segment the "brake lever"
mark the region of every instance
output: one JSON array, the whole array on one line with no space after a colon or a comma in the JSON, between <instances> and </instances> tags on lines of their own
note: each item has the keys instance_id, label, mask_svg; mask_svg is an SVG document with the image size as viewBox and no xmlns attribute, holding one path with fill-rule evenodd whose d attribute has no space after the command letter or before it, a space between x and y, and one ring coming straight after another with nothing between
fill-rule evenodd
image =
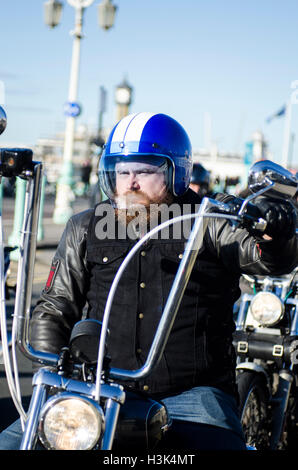
<instances>
[{"instance_id":1,"label":"brake lever","mask_svg":"<svg viewBox=\"0 0 298 470\"><path fill-rule=\"evenodd\" d=\"M264 219L260 217L256 220L253 216L252 218L249 214L243 214L239 217L242 219L240 223L244 228L255 230L263 233L266 229L267 225L267 221Z\"/></svg>"},{"instance_id":2,"label":"brake lever","mask_svg":"<svg viewBox=\"0 0 298 470\"><path fill-rule=\"evenodd\" d=\"M236 216L240 219L236 220L228 220L230 224L233 231L237 228L240 227L261 232L265 231L267 226L267 222L260 215L258 208L252 204L249 200L243 200L239 198L234 198L230 201L226 202L217 201L212 199L212 203L215 207L211 208L213 212L217 212L224 213L230 215Z\"/></svg>"}]
</instances>

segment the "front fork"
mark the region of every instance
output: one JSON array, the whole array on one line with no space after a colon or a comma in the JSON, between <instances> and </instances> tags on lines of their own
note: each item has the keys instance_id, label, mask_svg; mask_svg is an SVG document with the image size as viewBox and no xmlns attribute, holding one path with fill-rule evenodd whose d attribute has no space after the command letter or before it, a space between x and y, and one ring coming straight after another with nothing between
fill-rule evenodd
<instances>
[{"instance_id":1,"label":"front fork","mask_svg":"<svg viewBox=\"0 0 298 470\"><path fill-rule=\"evenodd\" d=\"M111 450L113 443L117 425L120 408L121 404L112 399L108 399L106 404L105 415L105 431L103 437L101 446L101 450Z\"/></svg>"},{"instance_id":2,"label":"front fork","mask_svg":"<svg viewBox=\"0 0 298 470\"><path fill-rule=\"evenodd\" d=\"M32 396L28 413L28 418L26 422L22 440L20 450L33 450L36 443L38 434L37 432L40 413L43 406L46 400L47 394L47 389L46 385L42 384L34 385Z\"/></svg>"},{"instance_id":3,"label":"front fork","mask_svg":"<svg viewBox=\"0 0 298 470\"><path fill-rule=\"evenodd\" d=\"M275 451L280 440L281 440L284 427L289 398L290 396L291 388L294 378L292 372L285 369L280 371L279 376L279 383L277 391L272 402L273 406L272 415L272 432L270 440L270 448Z\"/></svg>"}]
</instances>

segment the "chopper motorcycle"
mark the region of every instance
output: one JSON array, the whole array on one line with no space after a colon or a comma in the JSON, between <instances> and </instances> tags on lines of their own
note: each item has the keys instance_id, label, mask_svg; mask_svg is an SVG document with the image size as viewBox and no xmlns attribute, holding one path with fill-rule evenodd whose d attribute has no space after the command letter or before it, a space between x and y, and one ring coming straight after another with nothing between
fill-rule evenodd
<instances>
[{"instance_id":1,"label":"chopper motorcycle","mask_svg":"<svg viewBox=\"0 0 298 470\"><path fill-rule=\"evenodd\" d=\"M207 218L216 217L228 219L234 225L250 226L259 230L265 230L266 222L257 216L250 201L259 195L267 192L278 197L292 196L297 191L297 180L287 171L271 162L261 162L252 169L250 179L254 193L239 207L205 197L197 214L189 214L166 221L149 232L135 244L120 266L111 286L102 321L86 319L75 324L68 344L57 354L47 353L33 349L28 338L28 331L36 241L42 168L42 163L32 161L32 152L24 149L2 149L0 155L0 171L4 175L13 169L14 174L27 180L24 226L21 239L19 267L12 335L13 375L6 341L3 341L5 366L10 393L21 418L23 434L20 450L33 450L41 443L45 449L86 450L117 450L123 447L127 451L130 445L135 449L151 450L156 448L171 425L165 406L161 403L141 394L129 392L117 382L136 381L148 376L161 358L207 227ZM176 221L194 217L194 223L165 306L158 325L147 357L142 367L136 370L119 369L110 366L107 347L108 325L114 296L120 279L132 257L150 237ZM29 408L26 413L22 406L15 350L16 344L25 356L43 366L33 375L33 392ZM5 304L1 303L1 329L5 334Z\"/></svg>"},{"instance_id":2,"label":"chopper motorcycle","mask_svg":"<svg viewBox=\"0 0 298 470\"><path fill-rule=\"evenodd\" d=\"M237 358L237 364L236 368L238 389L240 397L240 406L241 420L247 443L254 446L258 449L290 449L296 446L298 435L298 387L297 365L298 361L298 268L289 274L275 277L263 276L243 276L252 293L245 292L242 296L236 321L236 329L233 342L236 350Z\"/></svg>"}]
</instances>

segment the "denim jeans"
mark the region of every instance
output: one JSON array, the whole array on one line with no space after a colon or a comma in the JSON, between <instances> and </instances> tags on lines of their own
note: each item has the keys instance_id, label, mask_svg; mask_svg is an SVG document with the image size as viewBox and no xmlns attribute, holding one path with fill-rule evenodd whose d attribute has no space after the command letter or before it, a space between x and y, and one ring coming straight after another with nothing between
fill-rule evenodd
<instances>
[{"instance_id":1,"label":"denim jeans","mask_svg":"<svg viewBox=\"0 0 298 470\"><path fill-rule=\"evenodd\" d=\"M174 449L187 449L200 450L209 449L246 450L245 442L239 418L235 399L219 390L211 387L197 387L175 396L169 397L162 400L166 406L170 417L173 421L173 425L167 435L163 447ZM17 420L0 434L0 450L19 450L22 438L22 429L20 420Z\"/></svg>"},{"instance_id":2,"label":"denim jeans","mask_svg":"<svg viewBox=\"0 0 298 470\"><path fill-rule=\"evenodd\" d=\"M173 420L173 425L168 434L165 445L174 448L196 449L207 450L246 450L245 439L241 425L236 401L234 397L216 388L204 386L200 386L186 391L178 395L166 398L162 400L166 407L170 416Z\"/></svg>"},{"instance_id":3,"label":"denim jeans","mask_svg":"<svg viewBox=\"0 0 298 470\"><path fill-rule=\"evenodd\" d=\"M19 450L21 444L23 432L22 429L21 420L19 419L12 424L0 433L0 450Z\"/></svg>"},{"instance_id":4,"label":"denim jeans","mask_svg":"<svg viewBox=\"0 0 298 470\"><path fill-rule=\"evenodd\" d=\"M171 418L174 419L211 425L230 430L237 433L242 437L243 435L236 401L234 397L225 393L217 388L205 386L201 386L182 392L181 394L166 398L162 400L166 407Z\"/></svg>"}]
</instances>

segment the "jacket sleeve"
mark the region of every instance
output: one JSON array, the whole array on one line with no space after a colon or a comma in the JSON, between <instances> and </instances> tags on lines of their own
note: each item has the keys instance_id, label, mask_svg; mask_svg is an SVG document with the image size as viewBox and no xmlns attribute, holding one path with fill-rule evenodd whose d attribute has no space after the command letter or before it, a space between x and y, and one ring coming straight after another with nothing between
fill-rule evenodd
<instances>
[{"instance_id":1,"label":"jacket sleeve","mask_svg":"<svg viewBox=\"0 0 298 470\"><path fill-rule=\"evenodd\" d=\"M62 347L67 345L71 329L75 323L81 319L83 310L86 300L86 293L88 278L87 274L86 251L86 233L91 210L74 216L69 220L64 231L53 259L49 277L33 312L30 324L30 340L34 349L46 352L58 353Z\"/></svg>"},{"instance_id":2,"label":"jacket sleeve","mask_svg":"<svg viewBox=\"0 0 298 470\"><path fill-rule=\"evenodd\" d=\"M281 238L268 241L262 238L251 235L247 230L240 228L232 229L228 222L221 219L210 219L208 238L212 246L212 250L228 269L238 274L244 273L248 274L265 275L280 275L290 273L297 265L298 261L297 238L294 234L293 239L287 240ZM223 200L223 196L217 198Z\"/></svg>"}]
</instances>

